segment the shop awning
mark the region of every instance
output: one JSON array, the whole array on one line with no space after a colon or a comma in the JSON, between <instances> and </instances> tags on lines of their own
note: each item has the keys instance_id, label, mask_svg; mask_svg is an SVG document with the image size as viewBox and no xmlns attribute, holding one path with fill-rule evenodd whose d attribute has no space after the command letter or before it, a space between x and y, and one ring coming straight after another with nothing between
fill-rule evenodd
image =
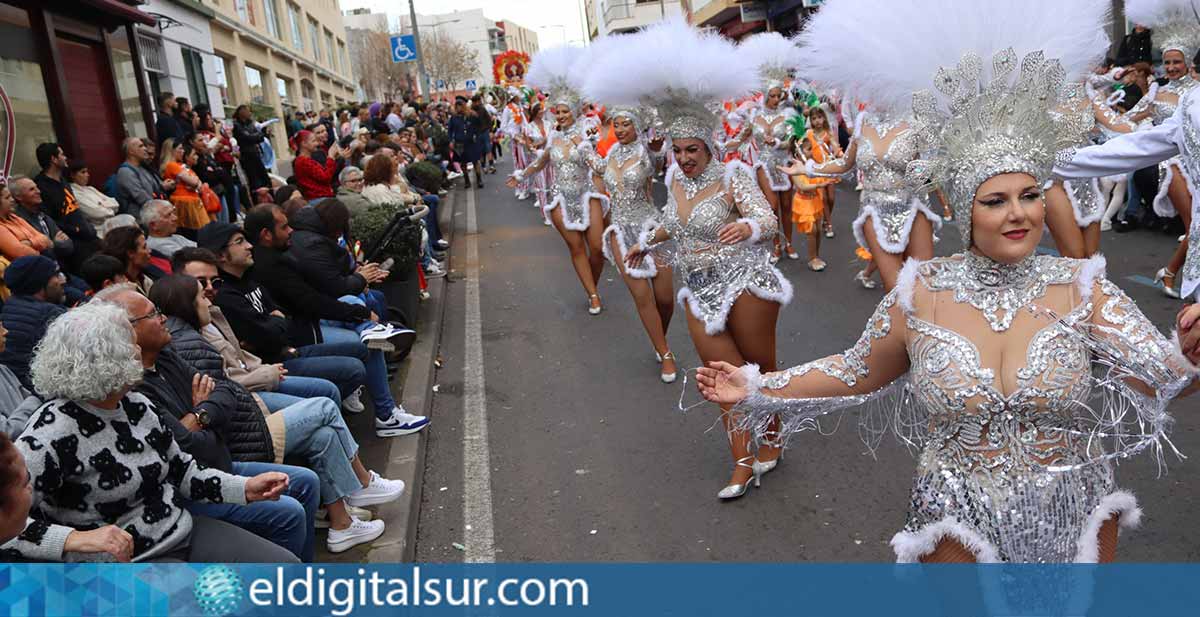
<instances>
[{"instance_id":1,"label":"shop awning","mask_svg":"<svg viewBox=\"0 0 1200 617\"><path fill-rule=\"evenodd\" d=\"M98 10L107 14L115 16L127 21L143 24L149 26L154 26L158 23L155 17L119 0L81 0L83 4L91 6Z\"/></svg>"}]
</instances>

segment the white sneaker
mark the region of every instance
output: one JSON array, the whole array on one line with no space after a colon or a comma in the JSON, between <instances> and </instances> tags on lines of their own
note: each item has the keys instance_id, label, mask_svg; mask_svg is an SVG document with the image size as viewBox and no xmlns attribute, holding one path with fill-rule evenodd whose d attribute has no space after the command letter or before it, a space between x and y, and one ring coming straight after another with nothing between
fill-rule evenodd
<instances>
[{"instance_id":1,"label":"white sneaker","mask_svg":"<svg viewBox=\"0 0 1200 617\"><path fill-rule=\"evenodd\" d=\"M393 335L391 327L383 324L376 324L360 333L360 340L370 349L377 349L386 352L394 351L394 346L387 340Z\"/></svg>"},{"instance_id":2,"label":"white sneaker","mask_svg":"<svg viewBox=\"0 0 1200 617\"><path fill-rule=\"evenodd\" d=\"M355 507L348 504L346 506L347 513L352 517L364 521L369 521L373 519L373 512L364 508ZM318 529L325 529L330 527L328 511L325 507L321 507L317 512L315 518L314 527Z\"/></svg>"},{"instance_id":3,"label":"white sneaker","mask_svg":"<svg viewBox=\"0 0 1200 617\"><path fill-rule=\"evenodd\" d=\"M438 248L445 250L449 248L450 244L444 239L439 239L434 245Z\"/></svg>"},{"instance_id":4,"label":"white sneaker","mask_svg":"<svg viewBox=\"0 0 1200 617\"><path fill-rule=\"evenodd\" d=\"M459 172L455 171L450 171L447 175L447 180L453 180L458 178L462 176L463 174Z\"/></svg>"},{"instance_id":5,"label":"white sneaker","mask_svg":"<svg viewBox=\"0 0 1200 617\"><path fill-rule=\"evenodd\" d=\"M361 394L363 390L363 386L359 386L348 396L342 401L342 409L348 413L354 414L358 414L363 412L365 408L361 400Z\"/></svg>"},{"instance_id":6,"label":"white sneaker","mask_svg":"<svg viewBox=\"0 0 1200 617\"><path fill-rule=\"evenodd\" d=\"M426 417L407 413L402 406L398 405L393 408L391 416L385 420L375 418L375 432L378 437L390 437L406 435L418 432L425 428L430 421Z\"/></svg>"},{"instance_id":7,"label":"white sneaker","mask_svg":"<svg viewBox=\"0 0 1200 617\"><path fill-rule=\"evenodd\" d=\"M427 279L434 279L446 276L446 271L439 266L436 261L435 261L425 268L425 275Z\"/></svg>"},{"instance_id":8,"label":"white sneaker","mask_svg":"<svg viewBox=\"0 0 1200 617\"><path fill-rule=\"evenodd\" d=\"M368 485L346 496L345 500L348 505L363 507L377 505L397 500L404 492L406 483L400 480L389 480L381 477L374 471L370 471L370 481Z\"/></svg>"},{"instance_id":9,"label":"white sneaker","mask_svg":"<svg viewBox=\"0 0 1200 617\"><path fill-rule=\"evenodd\" d=\"M381 536L385 529L385 523L381 520L364 521L354 518L350 526L343 530L329 529L327 540L327 547L330 553L340 553L360 544L371 542Z\"/></svg>"}]
</instances>

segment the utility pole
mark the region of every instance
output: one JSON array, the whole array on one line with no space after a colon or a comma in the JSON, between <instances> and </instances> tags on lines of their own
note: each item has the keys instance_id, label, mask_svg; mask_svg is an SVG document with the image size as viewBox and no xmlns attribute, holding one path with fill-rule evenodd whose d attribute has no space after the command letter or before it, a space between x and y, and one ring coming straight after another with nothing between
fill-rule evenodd
<instances>
[{"instance_id":1,"label":"utility pole","mask_svg":"<svg viewBox=\"0 0 1200 617\"><path fill-rule=\"evenodd\" d=\"M416 15L413 0L409 0L410 18L414 41L418 57L417 62L422 84L422 93L426 98L426 102L432 99L432 91L430 87L430 80L425 68L424 58Z\"/></svg>"}]
</instances>

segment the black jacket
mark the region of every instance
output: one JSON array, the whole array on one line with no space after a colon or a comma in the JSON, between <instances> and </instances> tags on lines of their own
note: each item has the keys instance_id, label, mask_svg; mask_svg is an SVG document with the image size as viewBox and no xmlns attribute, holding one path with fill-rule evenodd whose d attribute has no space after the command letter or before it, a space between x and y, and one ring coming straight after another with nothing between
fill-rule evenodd
<instances>
[{"instance_id":1,"label":"black jacket","mask_svg":"<svg viewBox=\"0 0 1200 617\"><path fill-rule=\"evenodd\" d=\"M327 235L326 227L314 208L300 208L289 220L294 231L291 237L291 245L287 252L302 266L301 271L306 281L311 285L334 297L360 294L366 289L367 283L364 277L353 272L349 253L332 238Z\"/></svg>"},{"instance_id":2,"label":"black jacket","mask_svg":"<svg viewBox=\"0 0 1200 617\"><path fill-rule=\"evenodd\" d=\"M226 421L220 431L234 461L243 462L273 462L275 458L274 446L262 411L252 394L241 385L229 379L225 373L222 356L203 337L195 328L178 317L169 317L166 324L173 338L170 346L191 368L214 379L217 384L226 386L236 402L233 407L226 409Z\"/></svg>"},{"instance_id":3,"label":"black jacket","mask_svg":"<svg viewBox=\"0 0 1200 617\"><path fill-rule=\"evenodd\" d=\"M14 295L4 304L0 314L0 320L8 330L4 351L0 355L0 363L7 367L14 373L25 388L34 391L29 376L29 368L33 350L44 336L50 321L67 311L66 307L46 302L27 295Z\"/></svg>"},{"instance_id":4,"label":"black jacket","mask_svg":"<svg viewBox=\"0 0 1200 617\"><path fill-rule=\"evenodd\" d=\"M322 342L319 324L321 319L356 322L367 321L371 311L363 305L338 302L337 297L312 286L301 273L302 269L291 254L262 246L256 246L253 251L255 266L249 273L259 283L269 291L271 297L290 318L289 339L294 346L301 346Z\"/></svg>"},{"instance_id":5,"label":"black jacket","mask_svg":"<svg viewBox=\"0 0 1200 617\"><path fill-rule=\"evenodd\" d=\"M287 319L269 314L278 309L269 292L256 281L251 270L242 278L221 269L220 274L224 282L217 292L215 303L226 316L236 336L243 347L271 363L281 361L284 349L289 345L289 324Z\"/></svg>"},{"instance_id":6,"label":"black jacket","mask_svg":"<svg viewBox=\"0 0 1200 617\"><path fill-rule=\"evenodd\" d=\"M166 139L171 138L176 145L179 145L185 133L175 117L162 111L157 112L157 119L155 127L157 151L161 152L162 144Z\"/></svg>"},{"instance_id":7,"label":"black jacket","mask_svg":"<svg viewBox=\"0 0 1200 617\"><path fill-rule=\"evenodd\" d=\"M1132 31L1123 37L1115 59L1118 65L1127 65L1139 62L1152 63L1152 30L1145 30L1141 32Z\"/></svg>"},{"instance_id":8,"label":"black jacket","mask_svg":"<svg viewBox=\"0 0 1200 617\"><path fill-rule=\"evenodd\" d=\"M192 381L196 371L177 355L175 351L168 347L161 350L154 367L144 371L143 380L134 390L149 398L163 423L170 427L179 446L202 464L229 472L232 467L232 458L221 432L228 421L229 412L236 404L236 399L227 384L218 383L208 398L197 406L192 406ZM193 433L180 423L180 419L188 413L197 410L206 410L211 418L209 426Z\"/></svg>"}]
</instances>

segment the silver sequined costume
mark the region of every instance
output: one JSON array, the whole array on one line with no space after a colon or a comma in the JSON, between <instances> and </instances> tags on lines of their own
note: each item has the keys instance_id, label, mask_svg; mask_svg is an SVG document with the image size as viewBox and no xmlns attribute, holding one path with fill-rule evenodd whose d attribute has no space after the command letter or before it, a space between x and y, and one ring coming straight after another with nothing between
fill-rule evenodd
<instances>
[{"instance_id":1,"label":"silver sequined costume","mask_svg":"<svg viewBox=\"0 0 1200 617\"><path fill-rule=\"evenodd\" d=\"M1182 173L1190 193L1196 194L1197 181L1200 177L1196 175L1183 163L1182 158L1177 156L1159 163L1159 187L1153 201L1154 212L1160 217L1173 217L1177 215L1168 194L1169 188L1176 172ZM1152 121L1158 126L1174 115L1184 96L1200 84L1188 74L1169 82L1158 91L1176 95L1176 101L1162 100L1156 97L1152 104Z\"/></svg>"},{"instance_id":2,"label":"silver sequined costume","mask_svg":"<svg viewBox=\"0 0 1200 617\"><path fill-rule=\"evenodd\" d=\"M674 266L684 281L677 300L690 309L694 316L704 322L707 334L714 335L723 331L732 305L742 293L747 291L760 298L786 305L792 297L792 285L770 262L770 245L761 240L774 237L777 230L777 221L757 183L753 170L741 162L733 161L723 165L711 162L697 178L689 179L673 164L667 175L668 201L662 214L663 226L675 245ZM732 246L717 241L718 231L732 221L747 223L753 230L752 238ZM687 220L681 220L679 212L680 202L691 203L691 210Z\"/></svg>"},{"instance_id":3,"label":"silver sequined costume","mask_svg":"<svg viewBox=\"0 0 1200 617\"><path fill-rule=\"evenodd\" d=\"M754 111L750 118L751 138L754 148L757 153L754 164L755 169L763 169L771 189L778 192L788 191L792 189L791 178L778 167L789 165L791 158L792 128L787 122L798 114L791 106L781 105L774 110L770 110L763 105ZM766 145L767 139L774 139L774 145Z\"/></svg>"},{"instance_id":4,"label":"silver sequined costume","mask_svg":"<svg viewBox=\"0 0 1200 617\"><path fill-rule=\"evenodd\" d=\"M736 408L748 414L747 424L761 431L774 414L781 414L786 433L815 427L815 419L834 410L869 403L860 416L860 430L869 446L875 447L884 432L892 432L920 452L906 525L891 541L900 562L911 562L930 552L944 537L959 541L981 562L1095 562L1098 556L1097 533L1102 523L1117 514L1122 526L1135 526L1141 513L1132 494L1116 489L1110 459L1168 444L1166 404L1190 381L1194 368L1177 352L1177 346L1160 334L1118 287L1104 278L1102 257L1085 261L1035 255L1018 264L1003 265L969 252L945 258L906 264L896 288L883 299L857 343L845 353L760 377L756 366L743 367L752 391ZM774 391L813 371L824 374L822 398L784 398ZM1026 350L1019 368L1013 370L996 349ZM1130 389L1125 378L1134 378L1149 386L1150 396ZM890 385L881 381L904 373ZM1093 364L1106 369L1093 376Z\"/></svg>"},{"instance_id":5,"label":"silver sequined costume","mask_svg":"<svg viewBox=\"0 0 1200 617\"><path fill-rule=\"evenodd\" d=\"M553 209L561 207L564 228L575 231L585 231L591 226L589 200L593 198L599 199L606 213L608 208L608 197L595 191L591 176L592 172L587 162L586 151L579 147L590 148L585 126L578 121L565 131L553 131L541 157L549 157L548 165L553 165L554 182L550 202L543 208L548 217Z\"/></svg>"},{"instance_id":6,"label":"silver sequined costume","mask_svg":"<svg viewBox=\"0 0 1200 617\"><path fill-rule=\"evenodd\" d=\"M931 211L923 197L915 194L903 184L906 167L916 156L916 134L910 127L895 131L904 120L886 119L870 114L864 120L888 146L885 152L876 152L871 140L859 133L856 137L857 147L855 163L862 174L862 190L860 198L860 211L853 223L854 236L861 247L869 246L862 228L870 220L880 247L889 253L902 254L906 250L912 226L919 211L933 224L935 232L940 229L942 218Z\"/></svg>"},{"instance_id":7,"label":"silver sequined costume","mask_svg":"<svg viewBox=\"0 0 1200 617\"><path fill-rule=\"evenodd\" d=\"M602 250L606 258L615 265L619 259L623 264L630 247L638 242L644 232L660 225L660 212L653 204L649 186L656 168L652 157L645 145L639 140L629 144L617 142L610 149L605 157L601 157L594 149L584 151L592 171L602 177L609 198L610 224L604 231ZM647 279L657 275L657 268L653 255L647 255L640 266L635 268L626 265L626 271L632 278ZM610 243L615 235L620 254L612 255Z\"/></svg>"}]
</instances>

